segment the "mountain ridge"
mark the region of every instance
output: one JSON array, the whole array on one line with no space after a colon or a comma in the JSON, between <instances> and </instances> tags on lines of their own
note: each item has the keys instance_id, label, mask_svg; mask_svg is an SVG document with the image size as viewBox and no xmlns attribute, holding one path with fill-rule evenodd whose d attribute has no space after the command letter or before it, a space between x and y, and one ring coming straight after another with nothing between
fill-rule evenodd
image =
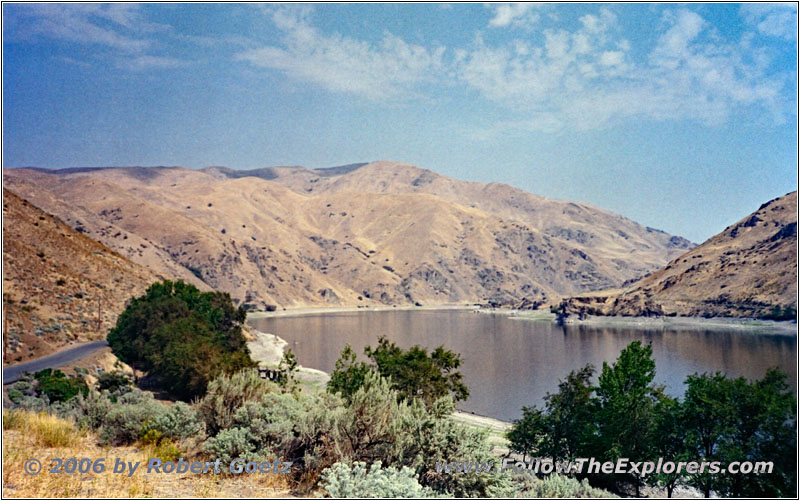
<instances>
[{"instance_id":1,"label":"mountain ridge","mask_svg":"<svg viewBox=\"0 0 800 501\"><path fill-rule=\"evenodd\" d=\"M258 178L225 168L103 168L55 173L43 170L4 169L5 184L40 202L68 222L124 255L167 276L194 281L228 293L250 307L323 305L484 303L510 305L542 303L565 294L610 287L653 271L692 244L685 239L647 228L617 214L585 204L552 200L499 183L485 184L453 180L429 170L395 162L383 161L321 169L285 167L257 169Z\"/></svg>"}]
</instances>

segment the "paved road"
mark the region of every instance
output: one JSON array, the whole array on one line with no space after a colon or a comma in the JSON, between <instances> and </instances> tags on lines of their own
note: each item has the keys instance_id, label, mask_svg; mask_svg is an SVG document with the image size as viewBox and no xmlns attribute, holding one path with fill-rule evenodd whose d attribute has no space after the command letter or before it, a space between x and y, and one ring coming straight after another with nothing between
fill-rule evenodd
<instances>
[{"instance_id":1,"label":"paved road","mask_svg":"<svg viewBox=\"0 0 800 501\"><path fill-rule=\"evenodd\" d=\"M9 384L19 379L24 372L28 372L32 373L47 368L51 368L60 367L85 357L98 350L108 345L107 340L102 340L81 344L68 349L63 350L52 355L12 366L3 368L3 384Z\"/></svg>"}]
</instances>

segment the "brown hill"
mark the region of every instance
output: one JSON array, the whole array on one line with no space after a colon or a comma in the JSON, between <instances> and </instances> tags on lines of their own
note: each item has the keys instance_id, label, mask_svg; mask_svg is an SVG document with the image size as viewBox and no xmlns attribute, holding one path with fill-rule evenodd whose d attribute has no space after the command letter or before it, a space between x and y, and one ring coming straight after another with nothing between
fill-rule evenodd
<instances>
[{"instance_id":1,"label":"brown hill","mask_svg":"<svg viewBox=\"0 0 800 501\"><path fill-rule=\"evenodd\" d=\"M422 169L389 161L312 170L299 167L280 167L241 172L219 167L196 171L180 168L120 168L49 171L29 169L5 169L6 184L125 256L162 273L199 280L257 308L278 306L488 302L500 304L528 304L549 300L555 296L615 286L657 268L692 245L688 241L641 226L618 215L583 204L545 199L505 185L459 182Z\"/></svg>"},{"instance_id":2,"label":"brown hill","mask_svg":"<svg viewBox=\"0 0 800 501\"><path fill-rule=\"evenodd\" d=\"M793 192L762 205L758 210L692 250L672 261L664 268L638 281L625 290L594 294L565 300L562 307L566 313L579 316L592 315L648 316L659 315L752 317L759 318L795 319L797 303L797 192Z\"/></svg>"},{"instance_id":3,"label":"brown hill","mask_svg":"<svg viewBox=\"0 0 800 501\"><path fill-rule=\"evenodd\" d=\"M107 247L76 231L66 224L4 188L3 193L3 285L5 321L8 338L4 362L14 363L45 355L72 341L83 341L102 338L113 325L128 299L143 292L149 284L159 279L154 273L124 258Z\"/></svg>"}]
</instances>

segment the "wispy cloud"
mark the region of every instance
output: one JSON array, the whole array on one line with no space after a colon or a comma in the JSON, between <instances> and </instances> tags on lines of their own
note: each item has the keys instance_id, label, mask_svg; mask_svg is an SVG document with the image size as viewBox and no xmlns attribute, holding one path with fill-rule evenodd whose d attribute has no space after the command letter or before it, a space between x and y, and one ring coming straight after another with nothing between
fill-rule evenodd
<instances>
[{"instance_id":1,"label":"wispy cloud","mask_svg":"<svg viewBox=\"0 0 800 501\"><path fill-rule=\"evenodd\" d=\"M140 55L129 58L121 58L117 60L116 65L118 68L136 71L142 71L152 69L165 69L185 67L191 65L192 62L176 58L160 56Z\"/></svg>"},{"instance_id":2,"label":"wispy cloud","mask_svg":"<svg viewBox=\"0 0 800 501\"><path fill-rule=\"evenodd\" d=\"M138 15L128 4L51 4L24 4L15 6L14 13L10 20L14 37L22 38L43 37L77 43L98 45L133 53L144 51L151 43L131 32L130 27L136 23Z\"/></svg>"},{"instance_id":3,"label":"wispy cloud","mask_svg":"<svg viewBox=\"0 0 800 501\"><path fill-rule=\"evenodd\" d=\"M309 23L309 10L279 9L272 14L274 24L282 34L284 45L263 47L238 53L237 58L257 66L281 71L292 79L315 84L332 91L359 95L371 100L379 100L406 95L421 83L432 80L441 71L444 48L428 49L419 45L409 44L399 37L386 33L378 44L372 44L337 34L326 35L320 32Z\"/></svg>"},{"instance_id":4,"label":"wispy cloud","mask_svg":"<svg viewBox=\"0 0 800 501\"><path fill-rule=\"evenodd\" d=\"M151 22L145 18L137 4L55 4L25 4L15 5L4 32L13 40L28 40L40 37L78 44L95 46L105 49L104 58L111 60L115 67L123 69L140 70L155 68L173 68L187 65L189 63L174 57L149 55L156 45L152 35L171 31L171 26ZM92 63L65 56L60 60L85 67Z\"/></svg>"},{"instance_id":5,"label":"wispy cloud","mask_svg":"<svg viewBox=\"0 0 800 501\"><path fill-rule=\"evenodd\" d=\"M494 15L489 22L490 27L500 28L501 27L531 25L538 20L538 13L534 10L537 4L529 3L510 3L493 6Z\"/></svg>"},{"instance_id":6,"label":"wispy cloud","mask_svg":"<svg viewBox=\"0 0 800 501\"><path fill-rule=\"evenodd\" d=\"M742 5L741 9L743 17L751 24L755 25L758 31L765 35L791 40L796 37L798 28L798 18L797 5L793 3L749 3Z\"/></svg>"},{"instance_id":7,"label":"wispy cloud","mask_svg":"<svg viewBox=\"0 0 800 501\"><path fill-rule=\"evenodd\" d=\"M619 34L615 16L605 8L598 14L581 17L581 27L573 32L562 30L544 30L544 43L537 45L521 42L511 46L489 47L480 38L473 49L458 52L457 66L459 78L469 87L478 90L483 96L512 110L519 118L495 124L493 129L505 131L534 130L547 132L600 128L634 117L659 121L689 119L712 125L724 122L733 111L744 106L759 106L768 111L776 122L783 121L788 109L783 90L785 82L781 75L769 75L766 70L769 59L764 52L748 44L747 37L738 42L726 42L718 37L711 26L696 13L683 9L668 13L665 17L662 32L646 59L636 61L632 55L631 44Z\"/></svg>"}]
</instances>

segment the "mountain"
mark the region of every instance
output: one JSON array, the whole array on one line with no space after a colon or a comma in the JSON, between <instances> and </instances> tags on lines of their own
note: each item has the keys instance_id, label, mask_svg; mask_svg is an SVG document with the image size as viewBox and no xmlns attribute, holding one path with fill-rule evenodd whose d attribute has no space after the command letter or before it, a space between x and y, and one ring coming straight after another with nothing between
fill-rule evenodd
<instances>
[{"instance_id":1,"label":"mountain","mask_svg":"<svg viewBox=\"0 0 800 501\"><path fill-rule=\"evenodd\" d=\"M149 284L160 278L149 270L126 259L105 246L76 231L56 217L43 211L4 188L3 193L3 285L5 318L8 337L5 361L13 363L48 354L73 341L84 341L102 338L113 325L128 299L143 292Z\"/></svg>"},{"instance_id":2,"label":"mountain","mask_svg":"<svg viewBox=\"0 0 800 501\"><path fill-rule=\"evenodd\" d=\"M231 293L233 298L249 307L324 305L483 303L521 305L551 301L557 296L616 286L654 270L693 245L686 240L643 226L616 214L586 204L547 199L506 185L462 182L405 164L377 162L320 169L277 167L244 172L215 166L198 171L176 167L45 170L39 169L4 169L4 184L128 258L166 276L181 278Z\"/></svg>"},{"instance_id":3,"label":"mountain","mask_svg":"<svg viewBox=\"0 0 800 501\"><path fill-rule=\"evenodd\" d=\"M579 316L594 315L649 316L657 315L751 317L757 318L794 319L797 313L797 191L764 204L756 211L690 251L673 260L664 268L634 283L623 291L614 291L567 299L562 304L565 313Z\"/></svg>"}]
</instances>

